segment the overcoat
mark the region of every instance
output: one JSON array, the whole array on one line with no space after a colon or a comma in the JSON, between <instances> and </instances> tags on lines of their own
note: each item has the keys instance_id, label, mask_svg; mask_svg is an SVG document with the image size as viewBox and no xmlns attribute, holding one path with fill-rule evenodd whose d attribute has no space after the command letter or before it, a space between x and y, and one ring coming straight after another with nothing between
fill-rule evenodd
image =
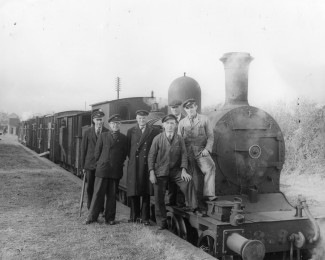
<instances>
[{"instance_id":1,"label":"overcoat","mask_svg":"<svg viewBox=\"0 0 325 260\"><path fill-rule=\"evenodd\" d=\"M160 133L160 129L154 127L147 124L144 132L141 131L138 124L127 131L128 155L129 158L127 172L127 196L136 196L153 195L153 187L150 181L149 182L148 164L147 160L149 151L154 137Z\"/></svg>"},{"instance_id":2,"label":"overcoat","mask_svg":"<svg viewBox=\"0 0 325 260\"><path fill-rule=\"evenodd\" d=\"M96 161L94 155L97 138L95 131L95 127L93 126L92 126L84 132L81 145L81 167L82 169L91 170L95 170L96 168ZM102 133L108 131L108 129L104 127L102 127Z\"/></svg>"},{"instance_id":3,"label":"overcoat","mask_svg":"<svg viewBox=\"0 0 325 260\"><path fill-rule=\"evenodd\" d=\"M97 162L97 164L95 176L100 178L121 179L123 175L123 167L127 154L127 139L124 134L118 133L116 140L114 140L111 132L103 132L99 137L96 146L94 155Z\"/></svg>"}]
</instances>

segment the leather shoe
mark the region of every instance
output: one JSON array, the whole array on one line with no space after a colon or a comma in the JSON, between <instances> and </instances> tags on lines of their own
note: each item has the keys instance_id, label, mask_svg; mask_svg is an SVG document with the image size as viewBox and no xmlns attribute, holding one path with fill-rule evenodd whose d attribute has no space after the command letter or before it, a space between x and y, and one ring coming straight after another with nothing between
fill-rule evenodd
<instances>
[{"instance_id":1,"label":"leather shoe","mask_svg":"<svg viewBox=\"0 0 325 260\"><path fill-rule=\"evenodd\" d=\"M109 225L115 225L116 223L114 220L113 221L109 221Z\"/></svg>"},{"instance_id":2,"label":"leather shoe","mask_svg":"<svg viewBox=\"0 0 325 260\"><path fill-rule=\"evenodd\" d=\"M128 223L136 223L136 220L134 219L128 219Z\"/></svg>"},{"instance_id":3,"label":"leather shoe","mask_svg":"<svg viewBox=\"0 0 325 260\"><path fill-rule=\"evenodd\" d=\"M189 206L184 206L186 207L183 207L180 209L186 212L190 212L195 210L193 208Z\"/></svg>"},{"instance_id":4,"label":"leather shoe","mask_svg":"<svg viewBox=\"0 0 325 260\"><path fill-rule=\"evenodd\" d=\"M218 200L218 197L216 196L209 196L208 199L208 201L214 201Z\"/></svg>"},{"instance_id":5,"label":"leather shoe","mask_svg":"<svg viewBox=\"0 0 325 260\"><path fill-rule=\"evenodd\" d=\"M198 216L203 217L207 217L207 214L203 212L198 208L194 209L193 213L197 215Z\"/></svg>"},{"instance_id":6,"label":"leather shoe","mask_svg":"<svg viewBox=\"0 0 325 260\"><path fill-rule=\"evenodd\" d=\"M176 206L176 204L174 203L169 203L171 202L164 204L167 206Z\"/></svg>"},{"instance_id":7,"label":"leather shoe","mask_svg":"<svg viewBox=\"0 0 325 260\"><path fill-rule=\"evenodd\" d=\"M148 221L143 221L142 223L146 226L150 226L150 222Z\"/></svg>"},{"instance_id":8,"label":"leather shoe","mask_svg":"<svg viewBox=\"0 0 325 260\"><path fill-rule=\"evenodd\" d=\"M87 225L91 224L93 222L89 220L86 220L84 224Z\"/></svg>"},{"instance_id":9,"label":"leather shoe","mask_svg":"<svg viewBox=\"0 0 325 260\"><path fill-rule=\"evenodd\" d=\"M163 230L168 229L168 228L167 224L162 224L164 225L159 226L158 230Z\"/></svg>"}]
</instances>

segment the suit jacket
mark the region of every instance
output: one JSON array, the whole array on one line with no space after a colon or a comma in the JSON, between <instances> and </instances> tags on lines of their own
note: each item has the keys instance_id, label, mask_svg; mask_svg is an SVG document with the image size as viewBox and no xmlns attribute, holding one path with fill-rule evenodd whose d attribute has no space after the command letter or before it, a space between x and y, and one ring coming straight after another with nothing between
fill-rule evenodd
<instances>
[{"instance_id":1,"label":"suit jacket","mask_svg":"<svg viewBox=\"0 0 325 260\"><path fill-rule=\"evenodd\" d=\"M127 179L127 196L134 196L153 195L153 187L149 179L148 167L147 160L148 155L152 142L153 138L160 133L160 129L153 126L147 125L143 134L140 129L138 124L127 131L128 152L129 162L128 160Z\"/></svg>"},{"instance_id":2,"label":"suit jacket","mask_svg":"<svg viewBox=\"0 0 325 260\"><path fill-rule=\"evenodd\" d=\"M187 116L179 122L178 129L178 134L182 136L184 139L187 150L189 156L198 156L203 149L207 149L211 154L214 140L214 135L212 126L208 119L206 115L197 114L196 118L194 119L194 123L195 124L191 125L189 117Z\"/></svg>"},{"instance_id":3,"label":"suit jacket","mask_svg":"<svg viewBox=\"0 0 325 260\"><path fill-rule=\"evenodd\" d=\"M93 126L88 129L85 132L82 138L81 149L81 165L82 169L91 170L95 170L96 168L96 161L94 155L97 138L95 131L95 127ZM104 127L102 129L102 133L108 131L108 129Z\"/></svg>"},{"instance_id":4,"label":"suit jacket","mask_svg":"<svg viewBox=\"0 0 325 260\"><path fill-rule=\"evenodd\" d=\"M149 152L148 159L149 173L151 169L154 170L157 177L169 176L170 171L179 171L183 168L187 169L188 164L187 153L184 141L182 137L174 133L173 139L169 142L166 136L165 131L154 138Z\"/></svg>"},{"instance_id":5,"label":"suit jacket","mask_svg":"<svg viewBox=\"0 0 325 260\"><path fill-rule=\"evenodd\" d=\"M118 133L117 139L114 140L111 132L103 132L99 137L96 146L94 155L97 162L97 164L95 176L98 177L103 178L118 179L122 178L123 174L123 170L124 162L126 158L127 154L127 139L124 134Z\"/></svg>"}]
</instances>

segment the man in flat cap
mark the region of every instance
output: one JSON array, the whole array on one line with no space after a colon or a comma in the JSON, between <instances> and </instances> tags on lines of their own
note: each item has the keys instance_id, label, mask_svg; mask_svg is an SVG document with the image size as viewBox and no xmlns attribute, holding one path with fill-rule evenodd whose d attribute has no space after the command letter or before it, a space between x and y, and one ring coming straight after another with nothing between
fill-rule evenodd
<instances>
[{"instance_id":1,"label":"man in flat cap","mask_svg":"<svg viewBox=\"0 0 325 260\"><path fill-rule=\"evenodd\" d=\"M83 170L84 174L86 174L87 180L87 205L88 211L90 207L94 189L95 174L96 168L96 161L94 155L96 143L100 133L109 131L103 125L103 119L105 115L101 110L97 110L92 113L92 120L94 124L90 128L86 130L82 138L81 149L81 166Z\"/></svg>"},{"instance_id":2,"label":"man in flat cap","mask_svg":"<svg viewBox=\"0 0 325 260\"><path fill-rule=\"evenodd\" d=\"M169 114L162 119L163 126L165 131L154 138L148 157L148 163L150 175L150 181L154 184L155 204L155 212L157 224L159 225L160 229L167 229L167 218L165 202L166 185L170 182L178 185L185 196L185 200L188 206L195 210L198 205L195 188L191 176L187 172L188 161L186 147L183 138L175 132L177 125L177 119L173 114Z\"/></svg>"},{"instance_id":3,"label":"man in flat cap","mask_svg":"<svg viewBox=\"0 0 325 260\"><path fill-rule=\"evenodd\" d=\"M170 182L168 185L168 195L169 201L168 205L173 205L184 206L185 200L183 193L180 190L178 185L174 182ZM181 109L182 101L177 99L170 101L169 105L171 112L176 118L177 120L177 124L182 119L186 117L182 114ZM175 130L177 134L177 126Z\"/></svg>"},{"instance_id":4,"label":"man in flat cap","mask_svg":"<svg viewBox=\"0 0 325 260\"><path fill-rule=\"evenodd\" d=\"M97 142L94 155L97 162L95 183L94 188L94 194L86 224L97 221L97 219L106 196L105 211L105 224L115 225L116 205L116 194L119 182L123 175L123 167L127 154L127 137L120 132L120 124L121 118L117 113L108 119L110 130L109 132L105 132L100 135Z\"/></svg>"},{"instance_id":5,"label":"man in flat cap","mask_svg":"<svg viewBox=\"0 0 325 260\"><path fill-rule=\"evenodd\" d=\"M214 140L213 129L207 117L197 113L197 107L195 99L188 99L183 104L187 116L179 122L178 132L184 139L188 154L190 171L193 172L193 180L198 194L198 198L201 199L203 195L206 199L213 200L217 198L215 195L215 164L210 155ZM203 193L200 181L196 166L200 169L204 176Z\"/></svg>"},{"instance_id":6,"label":"man in flat cap","mask_svg":"<svg viewBox=\"0 0 325 260\"><path fill-rule=\"evenodd\" d=\"M179 121L185 117L181 112L181 109L182 101L176 99L176 100L171 101L169 104L170 110L171 110L171 114L175 115L177 119L177 122L181 122Z\"/></svg>"},{"instance_id":7,"label":"man in flat cap","mask_svg":"<svg viewBox=\"0 0 325 260\"><path fill-rule=\"evenodd\" d=\"M149 180L147 158L152 142L153 138L160 133L160 130L147 124L148 112L144 110L137 110L136 115L137 125L131 128L127 131L128 151L128 156L129 158L127 172L127 195L130 199L130 218L129 222L135 222L141 217L142 224L150 225L149 219L150 217L150 196L153 195L153 187ZM140 199L142 196L142 204L140 208Z\"/></svg>"}]
</instances>

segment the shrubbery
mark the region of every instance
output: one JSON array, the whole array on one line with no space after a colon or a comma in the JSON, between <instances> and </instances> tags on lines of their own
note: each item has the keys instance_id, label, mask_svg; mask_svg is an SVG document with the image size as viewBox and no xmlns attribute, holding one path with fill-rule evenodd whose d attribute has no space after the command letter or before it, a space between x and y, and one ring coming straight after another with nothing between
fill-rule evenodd
<instances>
[{"instance_id":1,"label":"shrubbery","mask_svg":"<svg viewBox=\"0 0 325 260\"><path fill-rule=\"evenodd\" d=\"M284 136L286 149L286 158L284 167L282 172L287 173L294 172L321 173L325 171L325 108L312 101L305 99L298 99L296 102L279 102L263 107L262 109L269 113L278 123Z\"/></svg>"}]
</instances>

